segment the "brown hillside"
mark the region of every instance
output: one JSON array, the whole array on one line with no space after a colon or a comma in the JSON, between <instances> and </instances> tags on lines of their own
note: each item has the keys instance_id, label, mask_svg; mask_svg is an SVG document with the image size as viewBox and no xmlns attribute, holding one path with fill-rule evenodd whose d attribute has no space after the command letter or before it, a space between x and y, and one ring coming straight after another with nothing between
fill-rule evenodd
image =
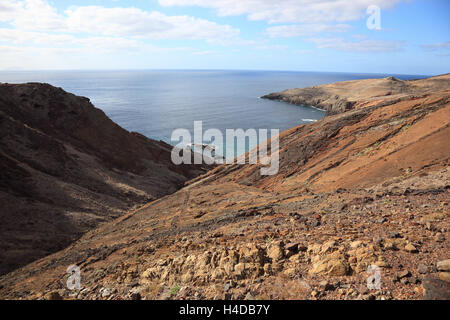
<instances>
[{"instance_id":1,"label":"brown hillside","mask_svg":"<svg viewBox=\"0 0 450 320\"><path fill-rule=\"evenodd\" d=\"M330 110L342 112L340 98L354 102L348 111L329 116L318 122L290 129L280 134L280 172L274 176L260 177L258 165L223 165L193 180L181 190L154 201L139 209L89 232L68 248L6 275L0 278L0 297L34 299L58 297L84 299L205 299L393 299L450 298L449 222L450 94L450 74L398 85L396 79L379 79L340 83L318 87L322 92L332 90L338 97ZM66 268L73 263L82 269L82 290L72 292L66 288ZM381 269L382 285L380 289L368 289L366 270L371 264ZM390 95L383 95L384 90L389 90Z\"/></svg>"},{"instance_id":2,"label":"brown hillside","mask_svg":"<svg viewBox=\"0 0 450 320\"><path fill-rule=\"evenodd\" d=\"M142 204L175 191L188 179L205 172L205 168L173 166L170 159L171 147L164 143L151 140L139 134L126 131L108 118L101 110L94 107L87 98L79 97L46 84L30 83L20 85L0 84L0 264L0 274L64 248L87 231Z\"/></svg>"},{"instance_id":3,"label":"brown hillside","mask_svg":"<svg viewBox=\"0 0 450 320\"><path fill-rule=\"evenodd\" d=\"M446 74L425 79L411 80L405 81L392 77L377 79L357 80L341 82L305 88L288 89L282 92L268 94L262 97L266 99L278 100L299 105L312 105L327 110L327 114L336 114L356 108L364 107L370 104L376 104L382 101L386 103L392 103L400 101L404 99L409 99L415 95L422 95L440 90L448 86L448 80L449 74Z\"/></svg>"}]
</instances>

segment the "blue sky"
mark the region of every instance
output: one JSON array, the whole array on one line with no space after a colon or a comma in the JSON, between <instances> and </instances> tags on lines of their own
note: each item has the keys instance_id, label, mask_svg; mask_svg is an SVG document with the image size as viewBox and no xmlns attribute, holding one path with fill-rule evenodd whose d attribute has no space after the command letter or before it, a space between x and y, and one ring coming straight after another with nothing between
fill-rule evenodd
<instances>
[{"instance_id":1,"label":"blue sky","mask_svg":"<svg viewBox=\"0 0 450 320\"><path fill-rule=\"evenodd\" d=\"M281 70L423 74L430 75L450 72L450 0L189 0L100 0L96 1L46 0L0 0L0 70L79 69L236 69ZM374 25L381 28L368 28L367 19ZM372 15L379 8L379 19ZM376 9L367 13L369 5Z\"/></svg>"}]
</instances>

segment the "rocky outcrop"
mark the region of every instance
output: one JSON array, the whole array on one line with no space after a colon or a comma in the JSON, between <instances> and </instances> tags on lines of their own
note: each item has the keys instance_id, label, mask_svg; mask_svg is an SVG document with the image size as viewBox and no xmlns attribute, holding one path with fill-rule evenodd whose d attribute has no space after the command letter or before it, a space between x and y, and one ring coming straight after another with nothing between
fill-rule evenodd
<instances>
[{"instance_id":1,"label":"rocky outcrop","mask_svg":"<svg viewBox=\"0 0 450 320\"><path fill-rule=\"evenodd\" d=\"M259 176L260 165L222 165L190 181L180 190L89 232L70 247L0 278L0 298L46 299L54 291L54 297L87 299L252 299L448 299L449 208L450 152L448 141L450 134L450 75L422 80L422 86L430 88L428 92L392 101L389 96L361 104L351 110L326 117L316 123L295 127L280 134L280 171L275 176ZM82 272L82 289L71 291L65 285L67 266L77 264Z\"/></svg>"},{"instance_id":2,"label":"rocky outcrop","mask_svg":"<svg viewBox=\"0 0 450 320\"><path fill-rule=\"evenodd\" d=\"M148 139L137 133L128 132L110 120L101 110L94 107L87 98L79 97L47 84L30 83L20 85L0 84L0 202L2 206L0 213L0 274L64 248L87 231L128 211L150 201L171 193L182 187L185 181L205 172L207 168L173 165L170 159L171 147L164 143Z\"/></svg>"},{"instance_id":3,"label":"rocky outcrop","mask_svg":"<svg viewBox=\"0 0 450 320\"><path fill-rule=\"evenodd\" d=\"M447 85L448 78L448 74L426 79L403 81L393 77L378 79L359 80L349 81L310 87L307 88L289 89L282 92L273 93L263 96L264 99L277 100L298 105L314 106L321 109L326 110L328 115L341 113L352 109L364 107L366 105L381 102L392 103L411 98L417 95L423 95L437 90L441 90L443 86Z\"/></svg>"}]
</instances>

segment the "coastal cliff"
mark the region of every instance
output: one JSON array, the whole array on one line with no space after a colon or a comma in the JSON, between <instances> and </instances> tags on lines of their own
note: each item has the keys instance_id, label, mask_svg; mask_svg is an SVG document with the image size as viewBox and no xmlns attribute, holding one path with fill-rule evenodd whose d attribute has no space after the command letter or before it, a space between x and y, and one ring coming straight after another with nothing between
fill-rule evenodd
<instances>
[{"instance_id":1,"label":"coastal cliff","mask_svg":"<svg viewBox=\"0 0 450 320\"><path fill-rule=\"evenodd\" d=\"M87 231L128 211L150 201L171 193L183 186L185 181L205 172L207 168L173 165L170 158L171 146L162 142L151 140L137 133L128 132L109 119L101 110L94 107L87 98L79 97L47 84L30 83L26 84L0 84L0 201L2 205L0 212L0 275L62 249L67 246Z\"/></svg>"},{"instance_id":2,"label":"coastal cliff","mask_svg":"<svg viewBox=\"0 0 450 320\"><path fill-rule=\"evenodd\" d=\"M328 115L341 113L353 109L363 107L368 104L376 104L382 101L386 103L392 103L410 99L414 96L426 94L434 91L446 85L448 77L448 74L425 79L411 80L405 81L392 77L377 79L357 80L341 82L304 88L289 89L281 92L273 93L263 96L264 99L277 100L298 105L305 105L314 106L321 109L326 110Z\"/></svg>"},{"instance_id":3,"label":"coastal cliff","mask_svg":"<svg viewBox=\"0 0 450 320\"><path fill-rule=\"evenodd\" d=\"M450 74L427 79L405 82L392 78L338 83L314 88L286 90L277 100L289 96L289 102L316 106L329 110L330 115L317 122L292 128L280 134L280 170L275 176L260 176L260 165L222 165L189 181L184 188L89 232L66 249L14 271L0 278L0 297L26 299L206 299L450 299L449 221L450 97ZM82 290L69 291L65 285L67 267L74 263L82 270ZM367 283L369 266L380 273L381 285L368 288Z\"/></svg>"}]
</instances>

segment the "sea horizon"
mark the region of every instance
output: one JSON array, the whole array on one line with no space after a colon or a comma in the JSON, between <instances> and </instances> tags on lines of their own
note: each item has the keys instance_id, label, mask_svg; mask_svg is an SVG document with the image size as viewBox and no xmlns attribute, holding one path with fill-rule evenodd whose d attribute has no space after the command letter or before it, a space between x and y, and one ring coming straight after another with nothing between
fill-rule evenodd
<instances>
[{"instance_id":1,"label":"sea horizon","mask_svg":"<svg viewBox=\"0 0 450 320\"><path fill-rule=\"evenodd\" d=\"M338 74L349 74L372 75L413 76L417 76L422 78L431 77L448 73L450 72L422 74L418 73L403 73L395 72L391 73L387 72L364 72L360 71L356 72L348 71L329 71L307 70L285 69L249 69L243 68L239 69L209 68L141 68L124 68L86 69L79 69L0 69L0 73L17 72L104 72L127 71L135 72L156 71L166 71L170 72L183 71L231 71L229 72L238 71L267 72L305 73L315 73Z\"/></svg>"}]
</instances>

